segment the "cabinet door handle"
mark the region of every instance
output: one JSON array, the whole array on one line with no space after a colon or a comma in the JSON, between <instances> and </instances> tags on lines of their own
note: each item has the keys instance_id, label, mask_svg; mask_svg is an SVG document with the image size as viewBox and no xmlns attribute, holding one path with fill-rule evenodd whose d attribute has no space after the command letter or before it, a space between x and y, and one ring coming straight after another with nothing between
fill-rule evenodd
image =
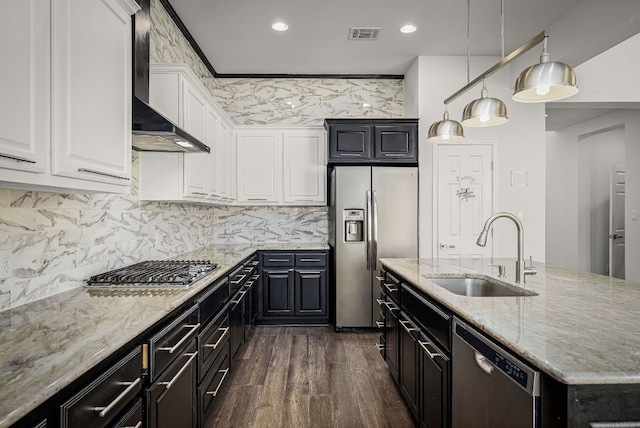
<instances>
[{"instance_id":1,"label":"cabinet door handle","mask_svg":"<svg viewBox=\"0 0 640 428\"><path fill-rule=\"evenodd\" d=\"M291 262L291 260L287 259L268 259L269 262Z\"/></svg>"},{"instance_id":2,"label":"cabinet door handle","mask_svg":"<svg viewBox=\"0 0 640 428\"><path fill-rule=\"evenodd\" d=\"M95 411L99 411L99 417L103 418L110 412L112 411L114 407L118 405L128 394L141 384L141 378L137 378L134 382L126 382L122 385L128 385L126 389L122 392L110 403L105 407L102 408L100 407L95 408Z\"/></svg>"},{"instance_id":3,"label":"cabinet door handle","mask_svg":"<svg viewBox=\"0 0 640 428\"><path fill-rule=\"evenodd\" d=\"M185 356L190 356L190 357L185 364L178 372L173 378L171 381L167 382L161 382L158 384L162 385L166 385L166 389L170 389L180 377L187 369L188 367L191 363L196 357L198 353L197 350L196 352L189 354L185 354Z\"/></svg>"},{"instance_id":4,"label":"cabinet door handle","mask_svg":"<svg viewBox=\"0 0 640 428\"><path fill-rule=\"evenodd\" d=\"M385 306L385 301L380 299L376 299L376 301L381 308L384 304Z\"/></svg>"},{"instance_id":5,"label":"cabinet door handle","mask_svg":"<svg viewBox=\"0 0 640 428\"><path fill-rule=\"evenodd\" d=\"M84 168L80 168L79 167L78 172L84 172L92 174L99 175L122 180L130 180L130 178L100 171Z\"/></svg>"},{"instance_id":6,"label":"cabinet door handle","mask_svg":"<svg viewBox=\"0 0 640 428\"><path fill-rule=\"evenodd\" d=\"M376 276L376 278L379 282L383 282L385 278L382 276Z\"/></svg>"},{"instance_id":7,"label":"cabinet door handle","mask_svg":"<svg viewBox=\"0 0 640 428\"><path fill-rule=\"evenodd\" d=\"M180 348L183 343L190 339L193 334L197 331L201 324L199 323L195 325L186 325L186 327L190 327L191 328L189 332L177 343L172 347L166 347L158 348L159 351L168 351L170 355Z\"/></svg>"},{"instance_id":8,"label":"cabinet door handle","mask_svg":"<svg viewBox=\"0 0 640 428\"><path fill-rule=\"evenodd\" d=\"M142 426L142 421L138 421L138 423L134 426L133 427L127 426L121 427L124 428L141 428Z\"/></svg>"},{"instance_id":9,"label":"cabinet door handle","mask_svg":"<svg viewBox=\"0 0 640 428\"><path fill-rule=\"evenodd\" d=\"M405 157L408 155L400 153L394 154L385 153L384 156L387 157Z\"/></svg>"},{"instance_id":10,"label":"cabinet door handle","mask_svg":"<svg viewBox=\"0 0 640 428\"><path fill-rule=\"evenodd\" d=\"M407 324L409 324L409 321L403 320L399 320L400 323L407 332L408 333L411 335L411 332L414 331L418 331L418 329L416 328L411 327L407 327Z\"/></svg>"},{"instance_id":11,"label":"cabinet door handle","mask_svg":"<svg viewBox=\"0 0 640 428\"><path fill-rule=\"evenodd\" d=\"M375 344L377 349L379 350L377 351L381 351L384 350L384 345L380 344L381 343L377 343Z\"/></svg>"},{"instance_id":12,"label":"cabinet door handle","mask_svg":"<svg viewBox=\"0 0 640 428\"><path fill-rule=\"evenodd\" d=\"M247 198L248 201L266 201L269 199L265 198Z\"/></svg>"},{"instance_id":13,"label":"cabinet door handle","mask_svg":"<svg viewBox=\"0 0 640 428\"><path fill-rule=\"evenodd\" d=\"M20 162L24 162L36 164L36 161L29 159L12 155L9 155L0 153L0 157L9 159L14 160Z\"/></svg>"},{"instance_id":14,"label":"cabinet door handle","mask_svg":"<svg viewBox=\"0 0 640 428\"><path fill-rule=\"evenodd\" d=\"M313 259L305 258L301 258L300 261L303 262L322 262L322 260L320 259Z\"/></svg>"},{"instance_id":15,"label":"cabinet door handle","mask_svg":"<svg viewBox=\"0 0 640 428\"><path fill-rule=\"evenodd\" d=\"M377 328L383 328L385 326L385 322L383 321L376 321L376 324Z\"/></svg>"},{"instance_id":16,"label":"cabinet door handle","mask_svg":"<svg viewBox=\"0 0 640 428\"><path fill-rule=\"evenodd\" d=\"M418 342L420 346L428 355L432 360L437 357L441 357L443 356L439 353L433 353L425 346L428 344L430 344L430 342L426 341L425 342L419 341Z\"/></svg>"},{"instance_id":17,"label":"cabinet door handle","mask_svg":"<svg viewBox=\"0 0 640 428\"><path fill-rule=\"evenodd\" d=\"M214 391L208 391L204 394L209 395L213 395L214 397L218 394L219 390L223 383L229 371L229 369L225 369L223 370L219 370L219 372L223 373L223 376L220 381L218 385Z\"/></svg>"},{"instance_id":18,"label":"cabinet door handle","mask_svg":"<svg viewBox=\"0 0 640 428\"><path fill-rule=\"evenodd\" d=\"M348 157L361 157L364 155L357 153L340 153L339 156Z\"/></svg>"},{"instance_id":19,"label":"cabinet door handle","mask_svg":"<svg viewBox=\"0 0 640 428\"><path fill-rule=\"evenodd\" d=\"M207 196L208 194L204 192L190 192L191 194L196 195Z\"/></svg>"},{"instance_id":20,"label":"cabinet door handle","mask_svg":"<svg viewBox=\"0 0 640 428\"><path fill-rule=\"evenodd\" d=\"M216 342L215 344L205 344L205 347L214 349L214 350L219 346L220 342L224 339L227 334L228 330L229 332L229 327L224 327L226 328L221 328L217 329L224 332L222 334L220 337Z\"/></svg>"}]
</instances>

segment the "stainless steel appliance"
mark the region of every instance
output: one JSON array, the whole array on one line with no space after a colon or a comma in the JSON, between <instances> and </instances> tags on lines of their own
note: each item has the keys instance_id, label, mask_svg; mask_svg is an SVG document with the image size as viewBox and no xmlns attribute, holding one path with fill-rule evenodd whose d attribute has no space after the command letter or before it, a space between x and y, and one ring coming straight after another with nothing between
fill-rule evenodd
<instances>
[{"instance_id":1,"label":"stainless steel appliance","mask_svg":"<svg viewBox=\"0 0 640 428\"><path fill-rule=\"evenodd\" d=\"M511 428L540 426L539 416L540 374L508 352L459 319L454 318L452 386L452 426L464 428L483 427L507 427Z\"/></svg>"},{"instance_id":2,"label":"stainless steel appliance","mask_svg":"<svg viewBox=\"0 0 640 428\"><path fill-rule=\"evenodd\" d=\"M103 286L150 287L187 287L208 273L216 269L217 264L204 260L173 260L157 261L153 260L143 262L106 272L93 276L87 281L87 285L92 286Z\"/></svg>"},{"instance_id":3,"label":"stainless steel appliance","mask_svg":"<svg viewBox=\"0 0 640 428\"><path fill-rule=\"evenodd\" d=\"M375 297L378 295L379 257L418 257L418 169L414 167L334 166L330 176L330 244L333 250L335 279L335 329L373 327L379 310Z\"/></svg>"}]
</instances>

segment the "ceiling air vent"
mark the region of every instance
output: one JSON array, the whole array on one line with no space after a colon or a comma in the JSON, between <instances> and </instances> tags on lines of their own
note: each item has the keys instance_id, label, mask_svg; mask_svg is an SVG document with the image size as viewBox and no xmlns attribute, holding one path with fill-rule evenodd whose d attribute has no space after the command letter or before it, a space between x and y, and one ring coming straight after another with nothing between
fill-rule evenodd
<instances>
[{"instance_id":1,"label":"ceiling air vent","mask_svg":"<svg viewBox=\"0 0 640 428\"><path fill-rule=\"evenodd\" d=\"M381 32L382 28L375 28L371 27L367 28L361 27L351 27L349 30L349 40L377 40Z\"/></svg>"}]
</instances>

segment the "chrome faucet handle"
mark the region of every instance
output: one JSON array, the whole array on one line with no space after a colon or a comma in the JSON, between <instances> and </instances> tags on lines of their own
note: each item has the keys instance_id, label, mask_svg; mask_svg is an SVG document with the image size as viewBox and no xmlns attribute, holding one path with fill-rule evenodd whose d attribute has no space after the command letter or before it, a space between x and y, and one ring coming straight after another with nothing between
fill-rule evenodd
<instances>
[{"instance_id":1,"label":"chrome faucet handle","mask_svg":"<svg viewBox=\"0 0 640 428\"><path fill-rule=\"evenodd\" d=\"M505 278L506 276L506 268L504 265L496 264L489 264L490 267L497 267L498 269L498 277L501 278Z\"/></svg>"}]
</instances>

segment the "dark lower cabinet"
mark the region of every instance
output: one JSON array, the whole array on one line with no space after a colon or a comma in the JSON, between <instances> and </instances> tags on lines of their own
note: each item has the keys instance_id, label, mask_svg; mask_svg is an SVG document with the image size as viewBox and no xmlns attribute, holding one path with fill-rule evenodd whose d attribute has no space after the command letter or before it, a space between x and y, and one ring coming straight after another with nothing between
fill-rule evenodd
<instances>
[{"instance_id":1,"label":"dark lower cabinet","mask_svg":"<svg viewBox=\"0 0 640 428\"><path fill-rule=\"evenodd\" d=\"M267 317L272 316L280 317L287 316L292 316L294 312L293 285L293 269L279 269L275 270L269 269L265 269L262 274L263 300L263 316Z\"/></svg>"},{"instance_id":2,"label":"dark lower cabinet","mask_svg":"<svg viewBox=\"0 0 640 428\"><path fill-rule=\"evenodd\" d=\"M396 381L399 382L400 341L399 318L399 309L389 298L386 302L386 311L385 315L386 323L385 333L386 343L386 360L391 374Z\"/></svg>"},{"instance_id":3,"label":"dark lower cabinet","mask_svg":"<svg viewBox=\"0 0 640 428\"><path fill-rule=\"evenodd\" d=\"M270 251L262 253L262 272L259 284L258 316L257 323L262 324L314 323L327 323L329 319L328 290L328 251L312 251L284 252Z\"/></svg>"},{"instance_id":4,"label":"dark lower cabinet","mask_svg":"<svg viewBox=\"0 0 640 428\"><path fill-rule=\"evenodd\" d=\"M233 360L244 341L245 307L246 291L241 291L231 303L229 311L231 353L231 357Z\"/></svg>"},{"instance_id":5,"label":"dark lower cabinet","mask_svg":"<svg viewBox=\"0 0 640 428\"><path fill-rule=\"evenodd\" d=\"M419 362L418 341L414 335L420 331L407 318L403 313L399 318L400 330L400 353L401 357L399 382L401 391L410 410L416 420L419 418Z\"/></svg>"},{"instance_id":6,"label":"dark lower cabinet","mask_svg":"<svg viewBox=\"0 0 640 428\"><path fill-rule=\"evenodd\" d=\"M419 375L418 380L421 386L420 391L420 406L419 423L421 428L437 428L450 426L450 404L449 395L450 359L442 350L438 349L428 337L422 334L418 340L419 349L418 361L419 359Z\"/></svg>"},{"instance_id":7,"label":"dark lower cabinet","mask_svg":"<svg viewBox=\"0 0 640 428\"><path fill-rule=\"evenodd\" d=\"M327 298L326 269L321 270L295 270L295 284L294 294L295 298L294 313L297 316L313 315L314 316L327 316Z\"/></svg>"},{"instance_id":8,"label":"dark lower cabinet","mask_svg":"<svg viewBox=\"0 0 640 428\"><path fill-rule=\"evenodd\" d=\"M193 404L197 402L195 385L197 380L197 350L196 343L194 339L190 344L162 375L146 390L148 428L191 428L197 426L197 406Z\"/></svg>"}]
</instances>

